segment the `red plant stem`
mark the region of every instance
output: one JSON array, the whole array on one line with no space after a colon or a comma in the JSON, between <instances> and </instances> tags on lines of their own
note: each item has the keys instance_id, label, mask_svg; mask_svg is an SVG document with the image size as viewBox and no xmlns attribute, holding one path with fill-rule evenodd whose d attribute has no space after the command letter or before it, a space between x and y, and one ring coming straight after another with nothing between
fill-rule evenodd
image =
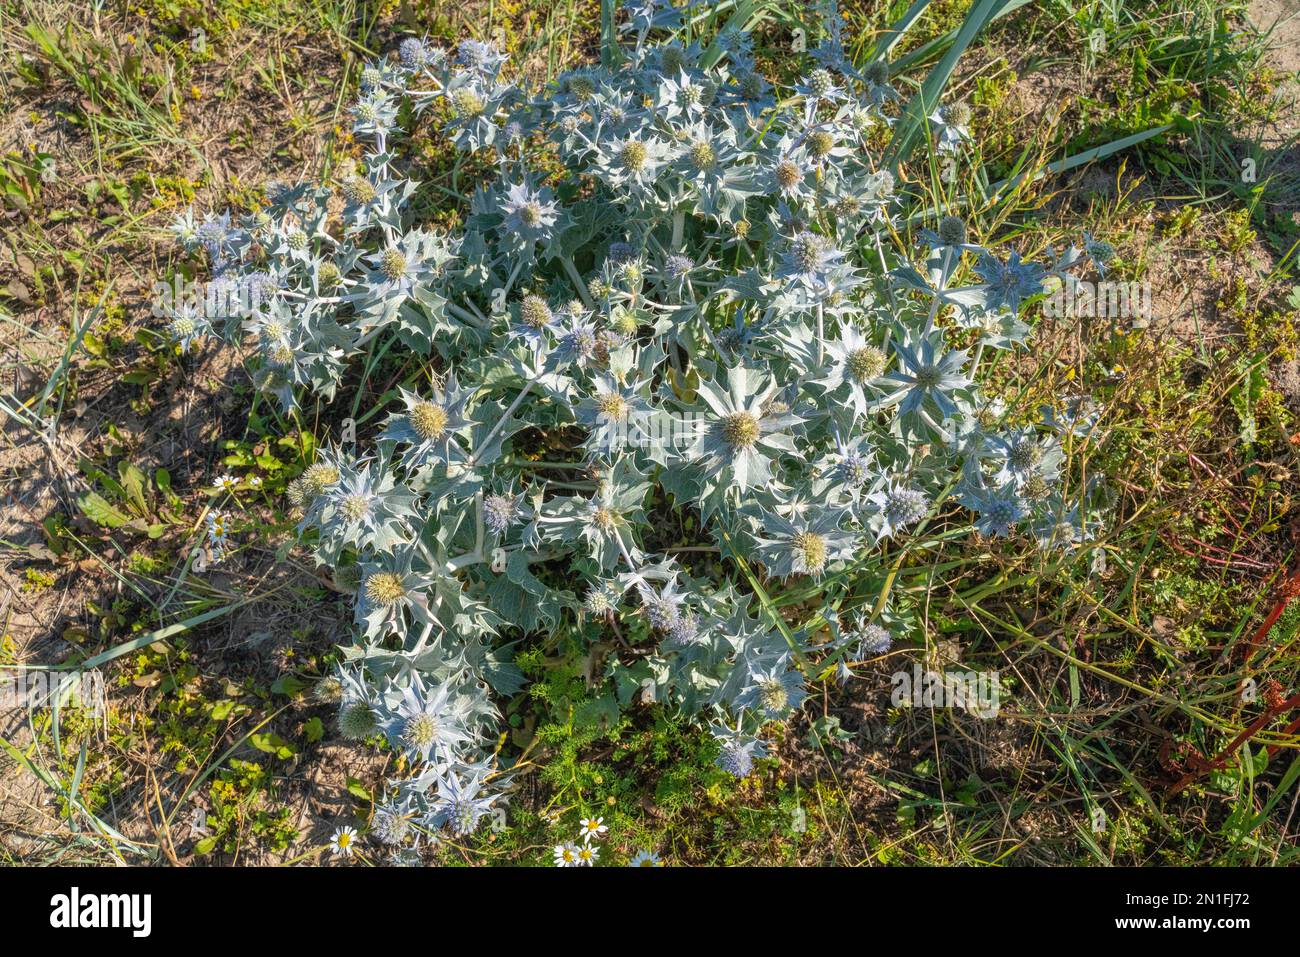
<instances>
[{"instance_id":1,"label":"red plant stem","mask_svg":"<svg viewBox=\"0 0 1300 957\"><path fill-rule=\"evenodd\" d=\"M1293 735L1300 731L1300 718L1297 718L1283 729L1282 735ZM1268 753L1271 758L1281 747L1280 744L1268 745Z\"/></svg>"},{"instance_id":2,"label":"red plant stem","mask_svg":"<svg viewBox=\"0 0 1300 957\"><path fill-rule=\"evenodd\" d=\"M1168 547L1185 556L1199 559L1214 564L1231 568L1236 567L1257 570L1267 570L1271 566L1243 557L1238 557L1234 559L1225 559L1192 551L1167 538L1163 540ZM1213 548L1196 540L1191 540L1205 548ZM1221 549L1214 549L1218 551L1224 551Z\"/></svg>"},{"instance_id":3,"label":"red plant stem","mask_svg":"<svg viewBox=\"0 0 1300 957\"><path fill-rule=\"evenodd\" d=\"M1300 593L1300 567L1296 567L1288 573L1279 585L1278 597L1268 615L1264 621L1242 648L1242 660L1248 660L1296 595Z\"/></svg>"},{"instance_id":4,"label":"red plant stem","mask_svg":"<svg viewBox=\"0 0 1300 957\"><path fill-rule=\"evenodd\" d=\"M1274 707L1270 707L1245 729L1225 748L1214 758L1193 771L1186 773L1171 789L1168 796L1173 797L1204 774L1224 768L1231 757L1239 748L1278 715L1300 706L1300 693ZM1297 726L1298 722L1288 727L1287 733Z\"/></svg>"}]
</instances>

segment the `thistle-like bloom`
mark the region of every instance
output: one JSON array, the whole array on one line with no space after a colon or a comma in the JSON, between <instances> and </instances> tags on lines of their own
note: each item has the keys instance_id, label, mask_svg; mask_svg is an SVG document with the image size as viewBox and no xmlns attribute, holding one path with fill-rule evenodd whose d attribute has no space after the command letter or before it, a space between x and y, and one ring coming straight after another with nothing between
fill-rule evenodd
<instances>
[{"instance_id":1,"label":"thistle-like bloom","mask_svg":"<svg viewBox=\"0 0 1300 957\"><path fill-rule=\"evenodd\" d=\"M843 252L837 248L832 240L819 234L805 230L796 234L789 240L779 275L783 277L796 279L813 288L819 289L826 286L831 274L844 258Z\"/></svg>"},{"instance_id":2,"label":"thistle-like bloom","mask_svg":"<svg viewBox=\"0 0 1300 957\"><path fill-rule=\"evenodd\" d=\"M637 132L615 139L597 153L596 171L615 189L642 198L651 191L662 168L669 159L669 146L647 130Z\"/></svg>"},{"instance_id":3,"label":"thistle-like bloom","mask_svg":"<svg viewBox=\"0 0 1300 957\"><path fill-rule=\"evenodd\" d=\"M842 329L839 339L825 344L825 351L830 363L825 376L817 381L826 386L828 393L833 393L846 383L857 416L865 415L872 400L878 396L880 391L875 384L884 373L889 361L888 353L852 326L847 325Z\"/></svg>"},{"instance_id":4,"label":"thistle-like bloom","mask_svg":"<svg viewBox=\"0 0 1300 957\"><path fill-rule=\"evenodd\" d=\"M821 202L819 206L825 216L833 222L838 235L851 241L857 235L863 224L877 222L885 219L887 206L893 201L893 178L886 170L863 177L844 177L832 182L829 187L819 198Z\"/></svg>"},{"instance_id":5,"label":"thistle-like bloom","mask_svg":"<svg viewBox=\"0 0 1300 957\"><path fill-rule=\"evenodd\" d=\"M588 543L594 556L598 558L602 570L614 567L620 555L626 552L633 563L640 561L641 553L632 539L632 525L625 510L621 506L625 496L605 485L595 498L586 502L580 513L580 533ZM639 509L641 496L637 495L634 501Z\"/></svg>"},{"instance_id":6,"label":"thistle-like bloom","mask_svg":"<svg viewBox=\"0 0 1300 957\"><path fill-rule=\"evenodd\" d=\"M367 295L381 301L396 298L400 299L410 297L422 275L423 261L420 250L422 236L417 232L402 237L397 241L366 257L365 261L371 265L367 289L353 297L359 299Z\"/></svg>"},{"instance_id":7,"label":"thistle-like bloom","mask_svg":"<svg viewBox=\"0 0 1300 957\"><path fill-rule=\"evenodd\" d=\"M837 167L852 155L852 149L845 144L849 131L841 125L833 123L825 123L809 128L803 136L803 145L809 159L813 166L824 171L831 166Z\"/></svg>"},{"instance_id":8,"label":"thistle-like bloom","mask_svg":"<svg viewBox=\"0 0 1300 957\"><path fill-rule=\"evenodd\" d=\"M593 431L588 445L615 455L627 445L640 446L650 443L651 437L645 433L653 411L641 384L634 386L605 373L592 376L591 392L576 403L574 413L578 423Z\"/></svg>"},{"instance_id":9,"label":"thistle-like bloom","mask_svg":"<svg viewBox=\"0 0 1300 957\"><path fill-rule=\"evenodd\" d=\"M856 505L879 472L873 462L873 449L865 437L859 436L846 443L841 444L824 469L820 481L814 482L813 488L816 495L826 494L831 502L843 496Z\"/></svg>"},{"instance_id":10,"label":"thistle-like bloom","mask_svg":"<svg viewBox=\"0 0 1300 957\"><path fill-rule=\"evenodd\" d=\"M708 92L704 85L679 68L675 75L666 75L660 80L655 93L655 112L665 120L678 123L698 119L705 111Z\"/></svg>"},{"instance_id":11,"label":"thistle-like bloom","mask_svg":"<svg viewBox=\"0 0 1300 957\"><path fill-rule=\"evenodd\" d=\"M399 57L402 67L409 71L417 72L435 65L442 57L442 52L430 46L425 39L414 37L408 37L401 42L399 49Z\"/></svg>"},{"instance_id":12,"label":"thistle-like bloom","mask_svg":"<svg viewBox=\"0 0 1300 957\"><path fill-rule=\"evenodd\" d=\"M321 549L328 554L346 545L371 546L381 549L390 548L409 537L410 522L416 518L414 494L397 485L397 480L380 465L368 462L355 469L347 469L326 493L319 509L309 513L303 524L314 519L322 529Z\"/></svg>"},{"instance_id":13,"label":"thistle-like bloom","mask_svg":"<svg viewBox=\"0 0 1300 957\"><path fill-rule=\"evenodd\" d=\"M691 592L678 589L677 573L673 573L667 583L658 591L645 582L637 583L644 613L652 629L663 637L666 643L680 647L699 643L707 639L708 634L696 612L689 607L688 602L694 597Z\"/></svg>"},{"instance_id":14,"label":"thistle-like bloom","mask_svg":"<svg viewBox=\"0 0 1300 957\"><path fill-rule=\"evenodd\" d=\"M698 386L698 395L706 407L704 434L688 454L696 458L709 479L724 487L734 487L741 492L768 483L772 478L769 456L795 452L794 442L787 431L805 420L774 401L779 388L779 383L742 366L728 370L726 389L717 383L703 382Z\"/></svg>"},{"instance_id":15,"label":"thistle-like bloom","mask_svg":"<svg viewBox=\"0 0 1300 957\"><path fill-rule=\"evenodd\" d=\"M777 512L766 512L762 519L764 537L757 538L759 558L772 574L785 578L797 574L806 574L819 579L832 563L852 558L858 536L841 528L843 513L839 510L821 507L804 509L789 519Z\"/></svg>"},{"instance_id":16,"label":"thistle-like bloom","mask_svg":"<svg viewBox=\"0 0 1300 957\"><path fill-rule=\"evenodd\" d=\"M750 709L756 712L765 720L781 720L800 707L807 696L803 674L796 668L790 667L786 656L781 659L769 665L756 665L748 676L749 682L737 697L734 703L737 707Z\"/></svg>"},{"instance_id":17,"label":"thistle-like bloom","mask_svg":"<svg viewBox=\"0 0 1300 957\"><path fill-rule=\"evenodd\" d=\"M440 684L427 689L422 681L416 676L401 693L400 701L392 714L383 724L383 728L391 743L414 761L427 763L435 759L451 760L454 748L470 740L471 736L463 724L463 716L455 704L449 684Z\"/></svg>"},{"instance_id":18,"label":"thistle-like bloom","mask_svg":"<svg viewBox=\"0 0 1300 957\"><path fill-rule=\"evenodd\" d=\"M766 744L758 738L721 724L714 724L711 729L715 739L719 745L719 754L715 761L716 765L740 780L752 774L754 761L767 756Z\"/></svg>"},{"instance_id":19,"label":"thistle-like bloom","mask_svg":"<svg viewBox=\"0 0 1300 957\"><path fill-rule=\"evenodd\" d=\"M415 192L414 184L404 180L383 178L388 172L387 166L373 163L366 173L345 178L340 185L340 192L344 201L344 209L342 215L347 233L353 235L362 233L381 223L394 221L399 218L401 209Z\"/></svg>"},{"instance_id":20,"label":"thistle-like bloom","mask_svg":"<svg viewBox=\"0 0 1300 957\"><path fill-rule=\"evenodd\" d=\"M1024 490L1054 483L1058 477L1065 458L1064 451L1056 437L1051 435L1041 436L1031 427L1025 427L1007 435L991 437L991 445L1002 467L994 479L996 484L1011 483L1018 489Z\"/></svg>"},{"instance_id":21,"label":"thistle-like bloom","mask_svg":"<svg viewBox=\"0 0 1300 957\"><path fill-rule=\"evenodd\" d=\"M963 103L954 103L937 108L929 117L936 142L936 149L942 153L955 152L960 145L970 140L969 126L971 119L970 107Z\"/></svg>"},{"instance_id":22,"label":"thistle-like bloom","mask_svg":"<svg viewBox=\"0 0 1300 957\"><path fill-rule=\"evenodd\" d=\"M734 133L730 130L720 134L707 123L692 123L683 130L678 145L674 166L686 179L691 180L702 186L710 179L721 176L728 161L734 157Z\"/></svg>"},{"instance_id":23,"label":"thistle-like bloom","mask_svg":"<svg viewBox=\"0 0 1300 957\"><path fill-rule=\"evenodd\" d=\"M791 140L788 144L784 139L766 163L764 175L764 184L769 195L776 196L787 202L793 203L810 198L812 193L809 183L813 169L802 151L795 149Z\"/></svg>"},{"instance_id":24,"label":"thistle-like bloom","mask_svg":"<svg viewBox=\"0 0 1300 957\"><path fill-rule=\"evenodd\" d=\"M967 358L966 352L955 350L943 351L942 332L937 332L912 344L894 340L893 348L898 358L897 369L887 373L879 380L887 392L884 402L899 403L900 414L907 416L935 413L939 422L959 413L955 399L958 393L973 385L962 370Z\"/></svg>"},{"instance_id":25,"label":"thistle-like bloom","mask_svg":"<svg viewBox=\"0 0 1300 957\"><path fill-rule=\"evenodd\" d=\"M213 331L211 324L204 314L194 304L183 304L172 314L167 326L167 330L172 339L180 346L182 354L186 354L194 340L211 335Z\"/></svg>"},{"instance_id":26,"label":"thistle-like bloom","mask_svg":"<svg viewBox=\"0 0 1300 957\"><path fill-rule=\"evenodd\" d=\"M399 386L399 394L405 409L390 416L380 439L403 445L402 461L406 468L416 470L437 464L446 465L463 462L467 456L456 437L460 432L474 424L466 412L466 407L475 390L460 388L455 374L451 374L442 388L433 388L431 397L427 399Z\"/></svg>"},{"instance_id":27,"label":"thistle-like bloom","mask_svg":"<svg viewBox=\"0 0 1300 957\"><path fill-rule=\"evenodd\" d=\"M339 732L346 739L356 741L364 740L377 730L378 723L372 706L361 699L345 697L338 711L336 721Z\"/></svg>"},{"instance_id":28,"label":"thistle-like bloom","mask_svg":"<svg viewBox=\"0 0 1300 957\"><path fill-rule=\"evenodd\" d=\"M465 38L457 47L456 60L458 65L484 78L496 78L509 56L502 53L494 43Z\"/></svg>"},{"instance_id":29,"label":"thistle-like bloom","mask_svg":"<svg viewBox=\"0 0 1300 957\"><path fill-rule=\"evenodd\" d=\"M484 496L482 504L483 522L488 532L495 536L505 535L512 527L532 517L532 512L524 504L523 494L508 490L502 493L492 493Z\"/></svg>"},{"instance_id":30,"label":"thistle-like bloom","mask_svg":"<svg viewBox=\"0 0 1300 957\"><path fill-rule=\"evenodd\" d=\"M973 489L960 496L958 501L978 514L974 527L983 534L992 536L1009 537L1016 525L1026 514L1023 501L1012 484L1001 488L992 489L986 488Z\"/></svg>"},{"instance_id":31,"label":"thistle-like bloom","mask_svg":"<svg viewBox=\"0 0 1300 957\"><path fill-rule=\"evenodd\" d=\"M599 340L594 324L583 316L568 315L558 329L556 347L547 359L550 367L559 370L567 370L572 367L584 368L597 358Z\"/></svg>"},{"instance_id":32,"label":"thistle-like bloom","mask_svg":"<svg viewBox=\"0 0 1300 957\"><path fill-rule=\"evenodd\" d=\"M494 79L473 71L454 71L442 93L449 115L447 130L457 148L470 153L494 145L501 130L496 121L496 115L510 91L509 87L498 85Z\"/></svg>"},{"instance_id":33,"label":"thistle-like bloom","mask_svg":"<svg viewBox=\"0 0 1300 957\"><path fill-rule=\"evenodd\" d=\"M603 616L615 612L623 598L624 590L613 581L600 581L589 589L583 601L583 609L590 614Z\"/></svg>"},{"instance_id":34,"label":"thistle-like bloom","mask_svg":"<svg viewBox=\"0 0 1300 957\"><path fill-rule=\"evenodd\" d=\"M175 237L175 241L188 252L194 251L198 246L197 225L194 218L194 211L193 206L189 207L172 222L168 229Z\"/></svg>"},{"instance_id":35,"label":"thistle-like bloom","mask_svg":"<svg viewBox=\"0 0 1300 957\"><path fill-rule=\"evenodd\" d=\"M375 556L376 560L361 563L357 605L355 611L356 622L369 638L388 633L404 632L405 616L408 612L413 623L426 624L431 621L429 596L436 584L436 576L413 547L403 545Z\"/></svg>"},{"instance_id":36,"label":"thistle-like bloom","mask_svg":"<svg viewBox=\"0 0 1300 957\"><path fill-rule=\"evenodd\" d=\"M366 739L379 728L375 709L375 696L362 671L345 668L337 673L339 704L336 721L339 732L347 740L358 741Z\"/></svg>"},{"instance_id":37,"label":"thistle-like bloom","mask_svg":"<svg viewBox=\"0 0 1300 957\"><path fill-rule=\"evenodd\" d=\"M929 509L929 500L923 491L906 485L890 482L869 495L868 499L876 507L873 523L880 539L892 537L924 518Z\"/></svg>"},{"instance_id":38,"label":"thistle-like bloom","mask_svg":"<svg viewBox=\"0 0 1300 957\"><path fill-rule=\"evenodd\" d=\"M634 529L644 522L643 503L650 486L641 473L637 472L630 459L625 457L619 460L599 484L595 495L589 498L572 497L556 501L543 510L539 520L548 538L563 541L584 541L603 572L612 569L622 560L632 569L639 567L642 555L634 536Z\"/></svg>"},{"instance_id":39,"label":"thistle-like bloom","mask_svg":"<svg viewBox=\"0 0 1300 957\"><path fill-rule=\"evenodd\" d=\"M558 217L558 208L549 189L535 190L528 181L509 186L500 207L503 215L502 233L511 248L539 243L548 243L553 236Z\"/></svg>"},{"instance_id":40,"label":"thistle-like bloom","mask_svg":"<svg viewBox=\"0 0 1300 957\"><path fill-rule=\"evenodd\" d=\"M215 271L220 271L225 267L229 258L237 254L240 241L244 238L240 231L231 229L231 218L228 212L216 214L210 212L204 215L202 223L197 226L194 233L194 241L204 249Z\"/></svg>"},{"instance_id":41,"label":"thistle-like bloom","mask_svg":"<svg viewBox=\"0 0 1300 957\"><path fill-rule=\"evenodd\" d=\"M415 815L411 808L409 799L388 803L376 809L370 827L370 834L381 843L388 846L396 846L406 843L414 832L414 822Z\"/></svg>"},{"instance_id":42,"label":"thistle-like bloom","mask_svg":"<svg viewBox=\"0 0 1300 957\"><path fill-rule=\"evenodd\" d=\"M847 94L839 82L837 77L829 70L824 68L814 70L800 81L795 87L796 91L809 99L815 104L826 103L846 99Z\"/></svg>"},{"instance_id":43,"label":"thistle-like bloom","mask_svg":"<svg viewBox=\"0 0 1300 957\"><path fill-rule=\"evenodd\" d=\"M492 805L501 796L499 792L489 792L486 788L486 771L480 768L463 768L461 772L451 768L437 778L437 794L431 810L431 823L436 827L444 825L457 837L466 837L475 831L484 817L493 811Z\"/></svg>"},{"instance_id":44,"label":"thistle-like bloom","mask_svg":"<svg viewBox=\"0 0 1300 957\"><path fill-rule=\"evenodd\" d=\"M1067 551L1092 538L1100 524L1094 519L1085 526L1080 514L1080 509L1077 503L1069 507L1057 497L1053 497L1041 510L1034 522L1032 531L1040 548L1051 548Z\"/></svg>"},{"instance_id":45,"label":"thistle-like bloom","mask_svg":"<svg viewBox=\"0 0 1300 957\"><path fill-rule=\"evenodd\" d=\"M679 282L689 276L696 265L690 257L678 254L671 254L665 258L663 266L663 278L671 282Z\"/></svg>"},{"instance_id":46,"label":"thistle-like bloom","mask_svg":"<svg viewBox=\"0 0 1300 957\"><path fill-rule=\"evenodd\" d=\"M1043 292L1044 271L1038 264L1022 261L1019 253L1012 251L1005 265L986 251L982 254L976 269L987 284L986 304L989 309L1005 308L1016 314L1023 300Z\"/></svg>"},{"instance_id":47,"label":"thistle-like bloom","mask_svg":"<svg viewBox=\"0 0 1300 957\"><path fill-rule=\"evenodd\" d=\"M1084 251L1104 279L1108 267L1116 257L1116 249L1110 242L1092 237L1090 233L1085 232L1083 246Z\"/></svg>"},{"instance_id":48,"label":"thistle-like bloom","mask_svg":"<svg viewBox=\"0 0 1300 957\"><path fill-rule=\"evenodd\" d=\"M396 127L397 111L397 104L386 90L374 89L365 93L350 110L355 118L353 132L359 135L371 137L384 137Z\"/></svg>"},{"instance_id":49,"label":"thistle-like bloom","mask_svg":"<svg viewBox=\"0 0 1300 957\"><path fill-rule=\"evenodd\" d=\"M866 659L880 656L888 652L892 646L894 639L890 632L885 627L878 623L873 622L860 625L852 637L856 639L856 656L860 659Z\"/></svg>"},{"instance_id":50,"label":"thistle-like bloom","mask_svg":"<svg viewBox=\"0 0 1300 957\"><path fill-rule=\"evenodd\" d=\"M890 83L890 69L888 63L883 60L877 60L867 65L863 71L863 78L866 84L866 92L868 97L875 106L879 106L888 100L899 98L899 93Z\"/></svg>"},{"instance_id":51,"label":"thistle-like bloom","mask_svg":"<svg viewBox=\"0 0 1300 957\"><path fill-rule=\"evenodd\" d=\"M560 333L554 313L546 299L539 295L529 294L511 308L517 316L517 323L511 328L510 337L524 341L536 354L541 354L549 348L554 337Z\"/></svg>"}]
</instances>

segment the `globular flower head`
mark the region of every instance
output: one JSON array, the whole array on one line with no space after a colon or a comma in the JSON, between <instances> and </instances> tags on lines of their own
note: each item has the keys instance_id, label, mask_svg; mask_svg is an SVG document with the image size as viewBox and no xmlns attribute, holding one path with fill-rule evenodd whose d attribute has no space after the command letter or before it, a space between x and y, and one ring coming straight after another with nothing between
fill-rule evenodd
<instances>
[{"instance_id":1,"label":"globular flower head","mask_svg":"<svg viewBox=\"0 0 1300 957\"><path fill-rule=\"evenodd\" d=\"M704 382L697 389L705 408L703 416L707 428L689 454L696 456L710 476L716 476L722 486L733 486L740 492L767 482L771 476L770 456L794 451L794 444L787 431L804 421L801 416L771 404L779 387L776 382L742 366L728 370L727 385Z\"/></svg>"},{"instance_id":2,"label":"globular flower head","mask_svg":"<svg viewBox=\"0 0 1300 957\"><path fill-rule=\"evenodd\" d=\"M1023 300L1042 292L1044 271L1037 263L1023 262L1018 252L1013 251L1005 264L987 252L983 253L976 268L987 284L987 304L990 309L1005 308L1014 313L1018 311Z\"/></svg>"},{"instance_id":3,"label":"globular flower head","mask_svg":"<svg viewBox=\"0 0 1300 957\"><path fill-rule=\"evenodd\" d=\"M901 415L923 420L928 416L930 425L934 426L959 413L958 401L972 383L962 370L968 356L961 350L945 350L941 332L936 332L913 343L893 342L893 348L898 360L895 370L885 374L880 380L888 394L888 401L898 401Z\"/></svg>"},{"instance_id":4,"label":"globular flower head","mask_svg":"<svg viewBox=\"0 0 1300 957\"><path fill-rule=\"evenodd\" d=\"M360 698L344 698L337 713L337 723L340 734L345 738L351 740L363 740L376 732L378 726L375 713L370 704Z\"/></svg>"},{"instance_id":5,"label":"globular flower head","mask_svg":"<svg viewBox=\"0 0 1300 957\"><path fill-rule=\"evenodd\" d=\"M406 843L414 833L414 814L409 805L409 801L387 803L376 810L371 823L371 835L383 845L394 846Z\"/></svg>"},{"instance_id":6,"label":"globular flower head","mask_svg":"<svg viewBox=\"0 0 1300 957\"><path fill-rule=\"evenodd\" d=\"M948 246L961 246L967 241L967 230L965 222L961 217L951 214L943 217L938 226L938 236L943 243Z\"/></svg>"},{"instance_id":7,"label":"globular flower head","mask_svg":"<svg viewBox=\"0 0 1300 957\"><path fill-rule=\"evenodd\" d=\"M474 423L466 409L474 390L461 388L455 374L449 374L441 386L432 389L427 397L399 386L398 392L404 408L390 417L381 438L403 447L402 460L409 469L420 469L437 464L446 465L463 461L466 457L459 436Z\"/></svg>"},{"instance_id":8,"label":"globular flower head","mask_svg":"<svg viewBox=\"0 0 1300 957\"><path fill-rule=\"evenodd\" d=\"M874 517L879 537L884 538L896 536L925 517L929 509L929 499L920 489L896 482L889 482L869 495L869 500L876 508Z\"/></svg>"},{"instance_id":9,"label":"globular flower head","mask_svg":"<svg viewBox=\"0 0 1300 957\"><path fill-rule=\"evenodd\" d=\"M748 682L734 702L737 707L753 710L763 720L780 720L801 707L807 696L804 677L798 669L791 666L784 656L769 665L753 665L747 675Z\"/></svg>"},{"instance_id":10,"label":"globular flower head","mask_svg":"<svg viewBox=\"0 0 1300 957\"><path fill-rule=\"evenodd\" d=\"M540 353L547 349L559 331L555 315L545 297L531 293L524 296L513 308L518 320L511 330L511 336L525 342L536 352Z\"/></svg>"},{"instance_id":11,"label":"globular flower head","mask_svg":"<svg viewBox=\"0 0 1300 957\"><path fill-rule=\"evenodd\" d=\"M882 655L889 651L894 641L892 634L882 624L871 622L862 625L856 632L857 644L857 656L863 659Z\"/></svg>"},{"instance_id":12,"label":"globular flower head","mask_svg":"<svg viewBox=\"0 0 1300 957\"><path fill-rule=\"evenodd\" d=\"M408 37L402 41L399 47L399 56L402 66L406 69L412 71L418 71L435 64L439 51L434 50L424 39L413 37Z\"/></svg>"},{"instance_id":13,"label":"globular flower head","mask_svg":"<svg viewBox=\"0 0 1300 957\"><path fill-rule=\"evenodd\" d=\"M497 493L483 497L483 518L487 529L495 535L502 535L511 527L520 521L523 513L522 496Z\"/></svg>"},{"instance_id":14,"label":"globular flower head","mask_svg":"<svg viewBox=\"0 0 1300 957\"><path fill-rule=\"evenodd\" d=\"M428 762L437 758L449 759L455 748L469 740L471 736L463 721L463 714L457 706L450 685L445 683L429 686L418 678L413 678L410 684L399 691L400 701L384 722L383 727L394 747L404 751L413 761Z\"/></svg>"},{"instance_id":15,"label":"globular flower head","mask_svg":"<svg viewBox=\"0 0 1300 957\"><path fill-rule=\"evenodd\" d=\"M546 189L537 190L527 180L508 186L499 206L503 217L502 232L508 248L519 250L523 247L538 243L545 244L553 237L558 219L558 207L550 190Z\"/></svg>"},{"instance_id":16,"label":"globular flower head","mask_svg":"<svg viewBox=\"0 0 1300 957\"><path fill-rule=\"evenodd\" d=\"M721 768L737 778L747 777L753 772L754 760L768 756L765 743L758 738L722 724L714 724L711 729L720 749L715 763Z\"/></svg>"},{"instance_id":17,"label":"globular flower head","mask_svg":"<svg viewBox=\"0 0 1300 957\"><path fill-rule=\"evenodd\" d=\"M834 563L853 556L858 536L842 528L843 511L831 507L812 505L798 508L791 517L787 517L778 510L762 513L762 536L757 538L759 556L771 572L782 577L803 574L819 579Z\"/></svg>"},{"instance_id":18,"label":"globular flower head","mask_svg":"<svg viewBox=\"0 0 1300 957\"><path fill-rule=\"evenodd\" d=\"M483 818L493 811L493 805L501 796L499 792L492 791L488 785L486 772L480 768L451 768L438 776L436 782L436 797L432 806L431 822L436 826L446 826L455 836L463 838L477 830Z\"/></svg>"}]
</instances>

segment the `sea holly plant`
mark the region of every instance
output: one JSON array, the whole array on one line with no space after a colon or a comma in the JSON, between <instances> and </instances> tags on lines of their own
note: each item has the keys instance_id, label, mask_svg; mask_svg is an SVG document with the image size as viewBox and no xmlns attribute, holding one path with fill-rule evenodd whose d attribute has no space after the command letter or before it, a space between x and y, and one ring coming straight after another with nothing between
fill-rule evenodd
<instances>
[{"instance_id":1,"label":"sea holly plant","mask_svg":"<svg viewBox=\"0 0 1300 957\"><path fill-rule=\"evenodd\" d=\"M1098 526L1095 486L1073 480L1066 453L1093 439L1095 416L1079 396L1028 419L982 391L987 366L1028 343L1027 304L1093 263L1076 247L1040 262L973 243L964 220L948 214L910 243L900 227L901 181L868 147L897 97L886 62L848 63L834 4L823 4L822 38L793 85L778 85L759 71L751 37L734 20L708 42L687 32L686 8L640 0L625 10L617 54L529 91L508 80L508 59L491 44L469 40L447 51L412 36L393 57L366 66L352 116L366 155L334 184L275 187L255 215L186 214L173 229L186 250L205 255L233 313L177 313L170 326L182 350L207 335L252 345L254 382L290 414L304 401L336 401L349 367L400 356L408 373L359 444L328 445L289 490L302 543L355 594L355 640L324 692L338 702L340 732L356 741L382 735L404 762L369 832L401 861L440 834L466 835L507 804L512 759L498 746L498 700L525 687L510 650L520 640L578 619L649 637L610 660L601 676L624 706L649 701L698 716L719 741L719 766L742 777L768 752L770 723L790 718L824 677L852 680L855 665L916 637L916 620L887 572L930 522L942 521L945 542L983 535L1069 552L1084 548ZM496 169L466 204L463 227L451 234L420 221L395 143L426 128ZM769 592L786 586L823 612L798 629L775 611ZM934 148L961 158L967 135L958 109L944 110ZM725 560L707 572L689 570L681 556L717 548ZM700 530L683 551L678 529Z\"/></svg>"}]
</instances>

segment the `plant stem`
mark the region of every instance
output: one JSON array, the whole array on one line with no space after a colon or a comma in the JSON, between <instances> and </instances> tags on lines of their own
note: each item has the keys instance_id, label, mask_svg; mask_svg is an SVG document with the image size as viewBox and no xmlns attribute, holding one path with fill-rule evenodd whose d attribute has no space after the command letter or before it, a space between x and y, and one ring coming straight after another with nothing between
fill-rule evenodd
<instances>
[{"instance_id":1,"label":"plant stem","mask_svg":"<svg viewBox=\"0 0 1300 957\"><path fill-rule=\"evenodd\" d=\"M506 411L489 432L481 445L469 459L466 464L466 468L472 468L477 464L479 453L485 449L490 448L492 442L540 377L540 372L539 375L529 380L513 401Z\"/></svg>"}]
</instances>

